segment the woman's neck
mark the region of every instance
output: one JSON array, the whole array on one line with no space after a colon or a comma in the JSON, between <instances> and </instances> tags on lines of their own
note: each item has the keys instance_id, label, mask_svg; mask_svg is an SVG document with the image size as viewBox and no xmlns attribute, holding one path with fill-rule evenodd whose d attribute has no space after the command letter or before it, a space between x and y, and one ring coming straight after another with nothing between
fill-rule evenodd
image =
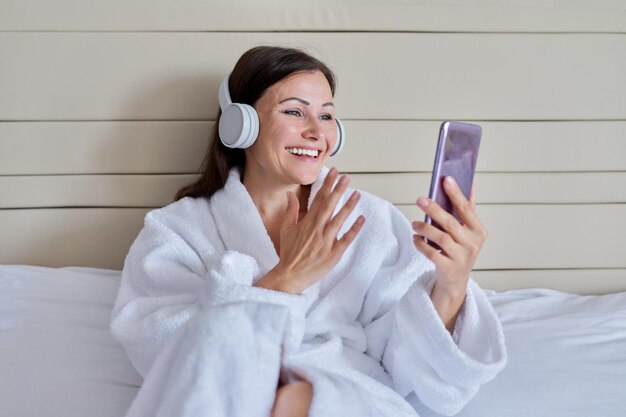
<instances>
[{"instance_id":1,"label":"woman's neck","mask_svg":"<svg viewBox=\"0 0 626 417\"><path fill-rule=\"evenodd\" d=\"M250 180L250 176L244 176L243 183L251 197L260 215L265 228L272 242L277 254L280 254L280 231L284 221L287 208L287 197L286 192L291 191L295 193L299 202L299 212L298 219L300 219L307 213L307 205L311 187L310 185L271 185L264 182L266 181Z\"/></svg>"},{"instance_id":2,"label":"woman's neck","mask_svg":"<svg viewBox=\"0 0 626 417\"><path fill-rule=\"evenodd\" d=\"M306 212L311 188L310 185L287 184L269 183L264 179L257 178L252 175L244 175L243 184L250 195L262 218L269 223L273 223L273 220L284 216L287 206L287 191L294 192L300 204L300 213Z\"/></svg>"}]
</instances>

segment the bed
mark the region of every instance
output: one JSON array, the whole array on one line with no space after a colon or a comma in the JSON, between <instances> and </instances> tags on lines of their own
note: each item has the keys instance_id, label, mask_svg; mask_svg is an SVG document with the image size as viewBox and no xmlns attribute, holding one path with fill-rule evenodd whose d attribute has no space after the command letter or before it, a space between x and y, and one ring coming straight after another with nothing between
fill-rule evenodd
<instances>
[{"instance_id":1,"label":"bed","mask_svg":"<svg viewBox=\"0 0 626 417\"><path fill-rule=\"evenodd\" d=\"M0 416L27 417L123 416L142 381L107 328L126 252L140 229L146 212L170 203L177 189L195 177L213 127L218 83L243 51L262 42L303 47L329 64L339 76L336 104L348 133L346 147L332 164L352 176L352 185L392 201L410 220L421 217L414 200L428 190L438 128L441 120L459 120L481 124L483 136L477 171L477 210L491 234L472 275L487 292L504 326L510 363L496 379L484 386L459 416L626 416L626 82L626 9L609 0L569 6L562 2L423 1L419 2L325 1L294 5L284 0L253 6L242 0L185 3L174 9L164 0L143 3L58 1L0 2L0 255Z\"/></svg>"},{"instance_id":2,"label":"bed","mask_svg":"<svg viewBox=\"0 0 626 417\"><path fill-rule=\"evenodd\" d=\"M0 269L0 371L3 377L0 381L0 416L25 416L72 417L76 416L119 417L124 415L142 381L126 356L122 346L109 334L109 318L120 277L119 270L77 267L53 268L18 265L2 265ZM493 416L623 416L626 409L626 292L597 296L584 296L543 289L518 289L499 292L489 292L490 299L503 322L510 362L496 379L482 387L478 394L458 415L466 417ZM425 409L421 415L433 416Z\"/></svg>"}]
</instances>

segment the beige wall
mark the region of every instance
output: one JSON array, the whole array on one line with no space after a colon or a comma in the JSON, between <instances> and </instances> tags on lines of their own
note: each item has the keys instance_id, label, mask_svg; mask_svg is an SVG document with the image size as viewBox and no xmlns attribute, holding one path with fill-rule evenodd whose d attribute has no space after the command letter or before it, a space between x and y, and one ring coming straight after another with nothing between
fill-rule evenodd
<instances>
[{"instance_id":1,"label":"beige wall","mask_svg":"<svg viewBox=\"0 0 626 417\"><path fill-rule=\"evenodd\" d=\"M141 226L144 212L170 202L176 189L193 177L200 163L217 108L216 87L240 54L251 46L268 43L304 47L328 63L339 76L336 104L349 133L346 148L332 163L353 176L353 185L380 195L396 204L410 219L422 217L413 200L427 192L439 121L449 119L478 122L484 129L477 179L479 213L492 234L477 265L476 278L486 287L501 289L542 285L585 293L626 290L626 19L626 7L615 1L576 2L493 1L320 1L316 2L168 1L0 1L0 231L0 262L55 266L78 265L121 269L125 253Z\"/></svg>"}]
</instances>

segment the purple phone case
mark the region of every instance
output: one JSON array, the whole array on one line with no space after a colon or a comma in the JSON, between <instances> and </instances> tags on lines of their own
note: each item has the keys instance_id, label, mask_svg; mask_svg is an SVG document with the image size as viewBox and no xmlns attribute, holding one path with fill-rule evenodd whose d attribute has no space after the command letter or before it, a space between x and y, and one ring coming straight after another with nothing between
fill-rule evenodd
<instances>
[{"instance_id":1,"label":"purple phone case","mask_svg":"<svg viewBox=\"0 0 626 417\"><path fill-rule=\"evenodd\" d=\"M453 176L465 196L469 199L476 165L482 130L478 125L453 121L447 121L441 124L435 160L429 194L429 198L437 203L456 218L461 221L443 187L443 181L446 176ZM426 214L425 222L441 229L441 227ZM435 243L429 242L435 247Z\"/></svg>"}]
</instances>

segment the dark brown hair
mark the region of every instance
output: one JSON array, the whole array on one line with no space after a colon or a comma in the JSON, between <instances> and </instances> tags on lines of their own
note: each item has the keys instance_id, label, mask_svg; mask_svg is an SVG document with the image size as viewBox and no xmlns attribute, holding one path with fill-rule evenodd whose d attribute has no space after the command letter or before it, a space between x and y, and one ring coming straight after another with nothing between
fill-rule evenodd
<instances>
[{"instance_id":1,"label":"dark brown hair","mask_svg":"<svg viewBox=\"0 0 626 417\"><path fill-rule=\"evenodd\" d=\"M298 49L280 47L260 46L246 51L237 62L230 76L229 83L229 92L233 102L247 104L253 106L269 87L290 75L299 72L306 72L321 71L328 81L333 97L335 92L335 77L331 70L321 61ZM220 109L211 136L209 146L200 170L201 176L194 182L180 189L175 196L175 202L187 196L195 198L204 197L209 198L225 185L231 168L238 167L243 175L245 164L245 155L243 149L234 149L224 146L219 138L218 127L221 114Z\"/></svg>"}]
</instances>

